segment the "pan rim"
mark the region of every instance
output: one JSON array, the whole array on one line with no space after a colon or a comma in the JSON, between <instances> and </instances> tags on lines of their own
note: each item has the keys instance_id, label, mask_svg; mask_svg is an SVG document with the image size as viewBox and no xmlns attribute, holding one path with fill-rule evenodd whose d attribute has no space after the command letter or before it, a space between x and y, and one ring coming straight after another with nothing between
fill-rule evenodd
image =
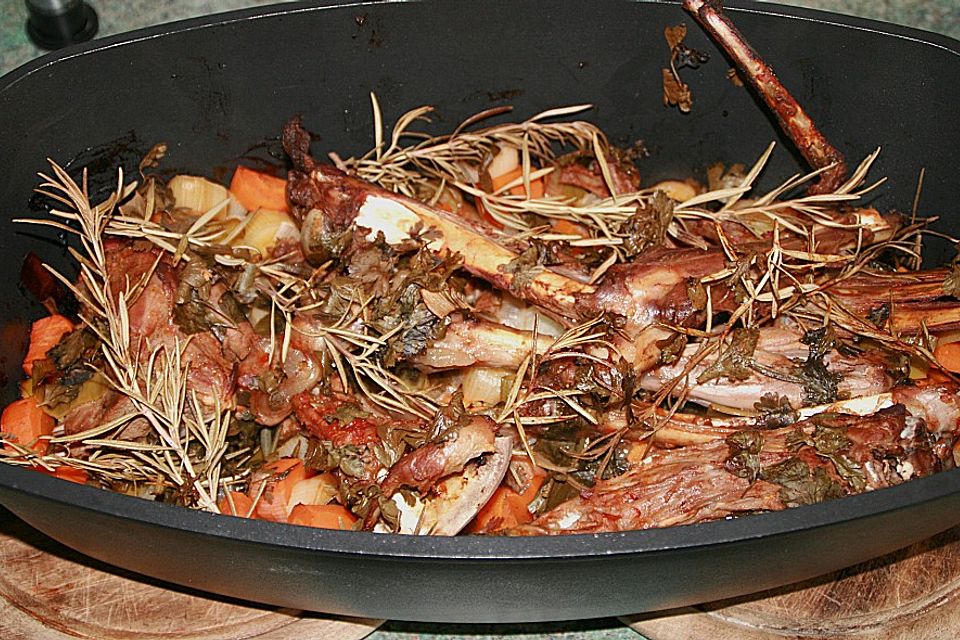
<instances>
[{"instance_id":1,"label":"pan rim","mask_svg":"<svg viewBox=\"0 0 960 640\"><path fill-rule=\"evenodd\" d=\"M4 464L0 466L0 488L110 516L197 534L309 552L423 560L464 561L570 559L655 553L708 547L820 528L910 508L960 492L960 468L874 492L777 512L683 526L612 533L520 538L472 536L449 538L319 530L269 522L234 519L63 482L41 474ZM0 97L23 80L54 65L97 52L170 35L250 20L376 5L373 1L313 0L243 9L158 25L78 45L34 59L0 77ZM863 18L835 14L819 10L742 0L727 5L730 11L774 16L866 31L934 47L960 57L960 41L939 34ZM679 4L654 0L623 0L635 4ZM420 0L392 0L397 4Z\"/></svg>"},{"instance_id":2,"label":"pan rim","mask_svg":"<svg viewBox=\"0 0 960 640\"><path fill-rule=\"evenodd\" d=\"M960 467L890 487L810 505L695 524L607 533L517 537L487 536L438 537L317 529L273 522L232 517L151 501L74 483L12 465L0 464L0 490L7 490L107 516L194 534L303 552L415 560L504 561L571 560L703 549L808 531L894 513L960 493Z\"/></svg>"}]
</instances>

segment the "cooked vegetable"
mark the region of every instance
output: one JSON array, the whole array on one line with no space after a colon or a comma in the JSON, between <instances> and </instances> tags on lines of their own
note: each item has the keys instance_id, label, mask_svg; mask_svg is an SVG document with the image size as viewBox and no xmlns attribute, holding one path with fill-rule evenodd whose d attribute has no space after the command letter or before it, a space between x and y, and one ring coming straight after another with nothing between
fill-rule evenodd
<instances>
[{"instance_id":1,"label":"cooked vegetable","mask_svg":"<svg viewBox=\"0 0 960 640\"><path fill-rule=\"evenodd\" d=\"M286 180L279 178L241 166L237 166L230 184L229 190L247 210L254 211L261 209L284 212L289 212L286 196Z\"/></svg>"},{"instance_id":2,"label":"cooked vegetable","mask_svg":"<svg viewBox=\"0 0 960 640\"><path fill-rule=\"evenodd\" d=\"M36 400L30 396L13 402L4 409L0 418L0 430L5 436L6 441L5 448L10 449L12 443L31 449L37 454L42 455L46 453L49 445L48 441L40 437L52 435L56 422L40 408Z\"/></svg>"},{"instance_id":3,"label":"cooked vegetable","mask_svg":"<svg viewBox=\"0 0 960 640\"><path fill-rule=\"evenodd\" d=\"M488 533L514 528L521 525L530 523L533 519L533 515L530 510L530 505L537 496L544 481L544 475L538 475L533 477L528 488L522 494L507 486L500 487L486 505L479 512L474 520L466 529L466 533Z\"/></svg>"},{"instance_id":4,"label":"cooked vegetable","mask_svg":"<svg viewBox=\"0 0 960 640\"><path fill-rule=\"evenodd\" d=\"M358 518L343 506L334 504L301 504L293 508L288 521L291 524L312 527L330 529L349 530L354 529Z\"/></svg>"},{"instance_id":5,"label":"cooked vegetable","mask_svg":"<svg viewBox=\"0 0 960 640\"><path fill-rule=\"evenodd\" d=\"M253 247L262 255L269 255L270 249L284 241L296 245L300 244L300 232L295 222L288 213L261 208L253 212L243 231L243 237L237 244Z\"/></svg>"},{"instance_id":6,"label":"cooked vegetable","mask_svg":"<svg viewBox=\"0 0 960 640\"><path fill-rule=\"evenodd\" d=\"M307 472L302 460L296 459L280 459L275 462L269 463L262 467L259 474L264 478L251 482L250 496L256 503L255 514L262 519L278 522L286 522L292 510L297 504L292 498L296 486L302 481L306 479Z\"/></svg>"},{"instance_id":7,"label":"cooked vegetable","mask_svg":"<svg viewBox=\"0 0 960 640\"><path fill-rule=\"evenodd\" d=\"M74 329L73 323L66 317L58 314L54 314L35 321L31 327L28 350L23 362L23 368L27 375L32 375L34 362L46 358L48 351L58 344L65 335Z\"/></svg>"},{"instance_id":8,"label":"cooked vegetable","mask_svg":"<svg viewBox=\"0 0 960 640\"><path fill-rule=\"evenodd\" d=\"M201 213L209 211L218 206L223 206L221 217L225 216L228 210L230 194L225 187L202 177L187 175L177 175L170 180L168 185L175 202L175 206Z\"/></svg>"},{"instance_id":9,"label":"cooked vegetable","mask_svg":"<svg viewBox=\"0 0 960 640\"><path fill-rule=\"evenodd\" d=\"M960 342L952 342L938 345L934 351L934 357L939 365L946 370L955 373L960 373Z\"/></svg>"},{"instance_id":10,"label":"cooked vegetable","mask_svg":"<svg viewBox=\"0 0 960 640\"><path fill-rule=\"evenodd\" d=\"M63 465L55 467L52 471L40 466L35 466L31 467L32 470L50 475L60 479L79 484L85 484L90 480L89 475L82 469Z\"/></svg>"},{"instance_id":11,"label":"cooked vegetable","mask_svg":"<svg viewBox=\"0 0 960 640\"><path fill-rule=\"evenodd\" d=\"M787 508L885 487L956 466L960 427L960 352L952 341L960 321L956 269L920 269L916 248L925 223L858 205L875 153L847 179L843 159L807 121L788 131L806 151L815 171L763 194L753 186L773 153L769 147L751 168L738 163L708 168L706 186L685 176L644 187L629 149L618 149L591 123L565 119L584 106L538 114L527 121L480 127L481 116L441 137L412 129L430 109L421 108L400 119L387 144L328 166L311 157L311 136L295 117L280 136L291 163L285 180L239 166L227 191L200 178L179 175L167 186L147 175L147 187L123 186L105 203L96 203L56 164L41 189L74 209L50 212L58 229L69 223L81 233L82 278L73 285L83 327L54 318L38 322L28 358L31 376L3 417L6 461L49 469L83 468L91 484L195 508L306 526L411 534L499 533L513 535L611 531L674 525ZM693 55L676 28L667 32L673 64ZM684 2L716 19L717 3ZM720 28L718 35L743 54L737 35ZM797 191L816 179L814 199ZM760 91L783 91L772 79Z\"/></svg>"},{"instance_id":12,"label":"cooked vegetable","mask_svg":"<svg viewBox=\"0 0 960 640\"><path fill-rule=\"evenodd\" d=\"M244 493L237 491L227 491L223 497L219 500L217 505L220 513L239 517L250 518L256 517L254 501Z\"/></svg>"}]
</instances>

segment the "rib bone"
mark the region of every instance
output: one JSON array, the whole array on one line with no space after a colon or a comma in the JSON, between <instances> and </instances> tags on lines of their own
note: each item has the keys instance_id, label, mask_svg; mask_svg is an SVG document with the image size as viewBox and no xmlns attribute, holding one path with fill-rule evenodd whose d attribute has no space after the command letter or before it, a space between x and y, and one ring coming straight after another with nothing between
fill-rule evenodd
<instances>
[{"instance_id":1,"label":"rib bone","mask_svg":"<svg viewBox=\"0 0 960 640\"><path fill-rule=\"evenodd\" d=\"M818 182L811 186L810 193L827 193L835 191L846 179L847 168L843 155L827 141L806 112L792 96L776 76L770 66L762 60L723 11L721 3L717 0L683 0L683 6L736 63L747 81L757 92L775 115L782 129L794 143L801 154L814 169L825 169Z\"/></svg>"}]
</instances>

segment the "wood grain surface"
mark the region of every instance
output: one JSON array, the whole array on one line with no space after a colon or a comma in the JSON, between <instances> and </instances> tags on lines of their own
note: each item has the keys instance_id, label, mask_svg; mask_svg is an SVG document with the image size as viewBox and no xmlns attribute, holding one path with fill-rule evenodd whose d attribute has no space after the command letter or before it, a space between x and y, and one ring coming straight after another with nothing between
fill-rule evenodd
<instances>
[{"instance_id":1,"label":"wood grain surface","mask_svg":"<svg viewBox=\"0 0 960 640\"><path fill-rule=\"evenodd\" d=\"M262 640L358 640L370 634L382 621L315 616L212 596L152 580L105 565L64 548L0 509L0 640L64 640L80 638L102 640L232 640L240 638ZM776 638L844 638L860 640L952 640L960 637L960 526L940 535L887 556L827 576L756 595L681 610L624 618L624 622L651 640L770 640Z\"/></svg>"},{"instance_id":2,"label":"wood grain surface","mask_svg":"<svg viewBox=\"0 0 960 640\"><path fill-rule=\"evenodd\" d=\"M816 579L756 595L671 612L625 618L625 622L651 640L770 640L774 638L844 638L861 640L953 640L960 637L960 526L935 537L889 555Z\"/></svg>"},{"instance_id":3,"label":"wood grain surface","mask_svg":"<svg viewBox=\"0 0 960 640\"><path fill-rule=\"evenodd\" d=\"M314 616L296 611L276 609L190 591L108 566L69 550L47 538L0 509L0 640L73 640L77 638L101 640L230 640L234 639L281 640L292 638L299 640L357 640L371 634L383 621Z\"/></svg>"}]
</instances>

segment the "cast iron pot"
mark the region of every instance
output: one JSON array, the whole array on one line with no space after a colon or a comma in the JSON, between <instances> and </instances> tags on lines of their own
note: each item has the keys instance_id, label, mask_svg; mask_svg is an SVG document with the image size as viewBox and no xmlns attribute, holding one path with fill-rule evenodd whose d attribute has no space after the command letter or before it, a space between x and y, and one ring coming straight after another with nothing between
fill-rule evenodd
<instances>
[{"instance_id":1,"label":"cast iron pot","mask_svg":"<svg viewBox=\"0 0 960 640\"><path fill-rule=\"evenodd\" d=\"M642 138L651 154L639 166L647 183L663 177L698 175L714 160L752 162L772 139L786 143L749 92L724 77L729 63L674 2L444 1L283 5L176 23L84 45L31 63L0 79L0 226L0 263L9 275L0 282L4 402L14 399L28 322L42 312L19 288L16 277L26 250L63 267L63 246L11 222L11 218L36 213L31 194L47 156L113 180L113 164L122 163L133 176L138 158L156 141L171 143L164 166L211 176L257 148L272 150L283 120L298 112L318 135L314 152L362 153L373 144L368 93L377 92L388 123L409 108L426 103L439 106L437 130L449 130L465 116L490 106L511 103L518 119L557 105L590 102L596 107L589 115L620 144ZM433 538L327 531L217 516L129 498L0 464L0 502L38 530L94 558L178 584L255 601L326 612L380 618L470 622L556 620L643 612L729 597L801 580L891 551L960 523L960 470L864 495L781 512L669 529L551 538ZM871 175L890 178L874 197L876 207L909 211L920 169L926 167L920 213L942 215L941 229L958 231L954 211L960 152L960 42L917 31L816 12L743 2L728 11L852 164L881 144L884 150ZM662 29L684 21L691 25L688 44L712 56L707 66L682 72L694 91L694 112L685 116L661 105L661 69L669 59ZM766 172L766 187L804 168L784 143Z\"/></svg>"}]
</instances>

